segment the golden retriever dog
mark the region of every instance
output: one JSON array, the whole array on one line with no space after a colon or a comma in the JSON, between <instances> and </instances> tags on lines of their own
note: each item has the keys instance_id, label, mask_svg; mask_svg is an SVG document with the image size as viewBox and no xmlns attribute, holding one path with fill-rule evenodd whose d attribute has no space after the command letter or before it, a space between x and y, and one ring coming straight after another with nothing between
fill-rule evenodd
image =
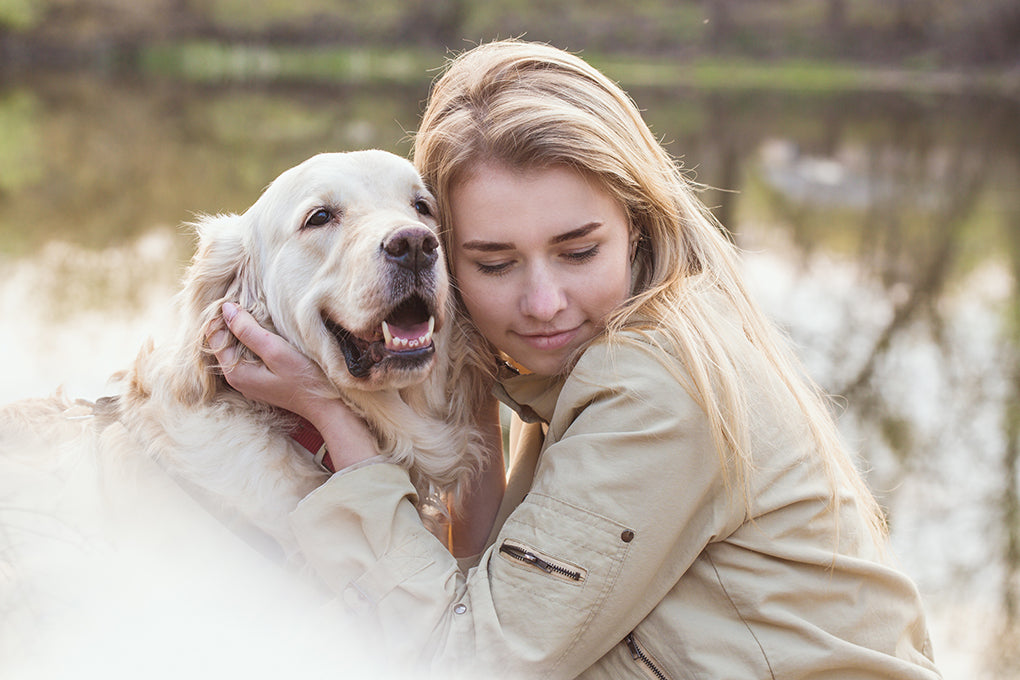
<instances>
[{"instance_id":1,"label":"golden retriever dog","mask_svg":"<svg viewBox=\"0 0 1020 680\"><path fill-rule=\"evenodd\" d=\"M0 410L0 593L0 617L18 606L13 600L19 580L48 566L26 548L42 534L64 545L84 541L106 523L131 519L145 525L134 534L155 542L163 531L174 531L166 513L153 514L157 497L164 508L178 498L192 500L237 533L272 537L287 556L296 550L288 525L288 513L329 475L293 437L300 424L294 416L248 400L228 386L205 338L220 324L221 303L229 300L250 311L266 329L279 333L313 361L332 384L332 396L345 401L369 423L385 456L409 469L423 512L454 494L480 467L481 447L470 395L453 389L460 375L447 352L452 300L434 220L434 200L409 162L384 151L319 154L280 175L245 213L207 217L197 221L198 248L176 301L179 329L169 342L148 344L115 382L116 393L92 403L59 398L18 402ZM156 468L166 476L151 491ZM244 349L241 360L254 360Z\"/></svg>"}]
</instances>

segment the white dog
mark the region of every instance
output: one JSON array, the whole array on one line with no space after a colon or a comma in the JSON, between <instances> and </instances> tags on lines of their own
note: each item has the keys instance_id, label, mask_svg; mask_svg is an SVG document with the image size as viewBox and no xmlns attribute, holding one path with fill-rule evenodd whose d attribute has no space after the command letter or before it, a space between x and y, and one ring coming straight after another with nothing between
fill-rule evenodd
<instances>
[{"instance_id":1,"label":"white dog","mask_svg":"<svg viewBox=\"0 0 1020 680\"><path fill-rule=\"evenodd\" d=\"M288 555L295 549L286 518L295 505L328 476L295 439L296 417L247 400L227 385L205 340L219 322L222 302L232 300L310 357L331 382L334 393L364 417L377 436L383 453L410 471L423 510L430 499L450 496L480 467L482 443L474 422L473 394L454 389L459 371L446 353L451 298L434 222L434 201L410 163L384 151L318 155L281 174L245 213L204 218L196 225L200 242L177 302L181 325L174 341L143 348L130 368L117 377L118 392L93 404L58 398L20 402L0 410L0 592L1 615L18 605L10 600L27 571L47 568L25 549L28 536L55 535L74 527L74 542L111 520L147 516L156 497L164 507L186 497L241 533L253 528L273 538ZM139 532L156 541L164 520L153 519ZM151 471L157 468L168 477L153 491Z\"/></svg>"}]
</instances>

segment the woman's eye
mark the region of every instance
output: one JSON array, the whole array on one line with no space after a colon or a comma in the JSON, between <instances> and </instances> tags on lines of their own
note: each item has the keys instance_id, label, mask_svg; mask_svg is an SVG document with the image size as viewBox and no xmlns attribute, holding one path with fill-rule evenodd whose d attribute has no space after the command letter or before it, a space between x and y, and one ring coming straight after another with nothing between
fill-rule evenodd
<instances>
[{"instance_id":1,"label":"woman's eye","mask_svg":"<svg viewBox=\"0 0 1020 680\"><path fill-rule=\"evenodd\" d=\"M477 268L480 273L488 275L497 275L508 272L512 263L508 262L504 262L495 264L487 264L479 262L480 263L476 263Z\"/></svg>"},{"instance_id":2,"label":"woman's eye","mask_svg":"<svg viewBox=\"0 0 1020 680\"><path fill-rule=\"evenodd\" d=\"M333 218L333 213L327 209L321 208L312 213L307 219L304 225L307 228L319 227L329 223Z\"/></svg>"},{"instance_id":3,"label":"woman's eye","mask_svg":"<svg viewBox=\"0 0 1020 680\"><path fill-rule=\"evenodd\" d=\"M414 208L420 215L425 216L431 216L432 212L430 207L427 201L423 199L417 199L414 203Z\"/></svg>"},{"instance_id":4,"label":"woman's eye","mask_svg":"<svg viewBox=\"0 0 1020 680\"><path fill-rule=\"evenodd\" d=\"M572 251L564 253L565 258L572 263L582 263L592 259L599 253L599 245L595 245L580 251Z\"/></svg>"}]
</instances>

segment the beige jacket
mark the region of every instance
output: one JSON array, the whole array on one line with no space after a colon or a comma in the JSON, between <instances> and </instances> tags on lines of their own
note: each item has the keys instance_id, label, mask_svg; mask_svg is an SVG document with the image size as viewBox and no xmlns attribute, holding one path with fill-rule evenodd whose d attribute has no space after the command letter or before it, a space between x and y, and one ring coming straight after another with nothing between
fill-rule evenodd
<instances>
[{"instance_id":1,"label":"beige jacket","mask_svg":"<svg viewBox=\"0 0 1020 680\"><path fill-rule=\"evenodd\" d=\"M506 402L534 423L514 427L508 488L490 545L474 567L466 571L421 524L410 501L414 491L404 470L385 463L336 475L302 502L291 519L309 563L340 597L371 637L384 641L391 658L410 659L431 677L756 679L937 678L918 592L908 578L881 561L848 494L841 496L839 546L836 550L826 477L814 460L799 411L789 398L775 398L767 384L751 395L754 466L749 507L727 482L700 409L670 373L678 364L646 341L635 339L612 352L602 343L588 348L566 380L525 375L503 381Z\"/></svg>"}]
</instances>

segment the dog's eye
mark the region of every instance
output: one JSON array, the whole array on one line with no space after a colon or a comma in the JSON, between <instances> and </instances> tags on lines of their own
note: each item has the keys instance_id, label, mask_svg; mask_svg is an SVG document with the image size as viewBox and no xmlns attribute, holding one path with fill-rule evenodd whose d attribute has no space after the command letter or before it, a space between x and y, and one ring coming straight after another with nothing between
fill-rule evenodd
<instances>
[{"instance_id":1,"label":"dog's eye","mask_svg":"<svg viewBox=\"0 0 1020 680\"><path fill-rule=\"evenodd\" d=\"M319 227L329 223L333 218L333 213L326 209L318 209L311 214L307 219L304 226L307 228Z\"/></svg>"},{"instance_id":2,"label":"dog's eye","mask_svg":"<svg viewBox=\"0 0 1020 680\"><path fill-rule=\"evenodd\" d=\"M417 199L414 203L414 208L420 215L425 216L431 216L432 212L430 207L428 203L425 199Z\"/></svg>"}]
</instances>

